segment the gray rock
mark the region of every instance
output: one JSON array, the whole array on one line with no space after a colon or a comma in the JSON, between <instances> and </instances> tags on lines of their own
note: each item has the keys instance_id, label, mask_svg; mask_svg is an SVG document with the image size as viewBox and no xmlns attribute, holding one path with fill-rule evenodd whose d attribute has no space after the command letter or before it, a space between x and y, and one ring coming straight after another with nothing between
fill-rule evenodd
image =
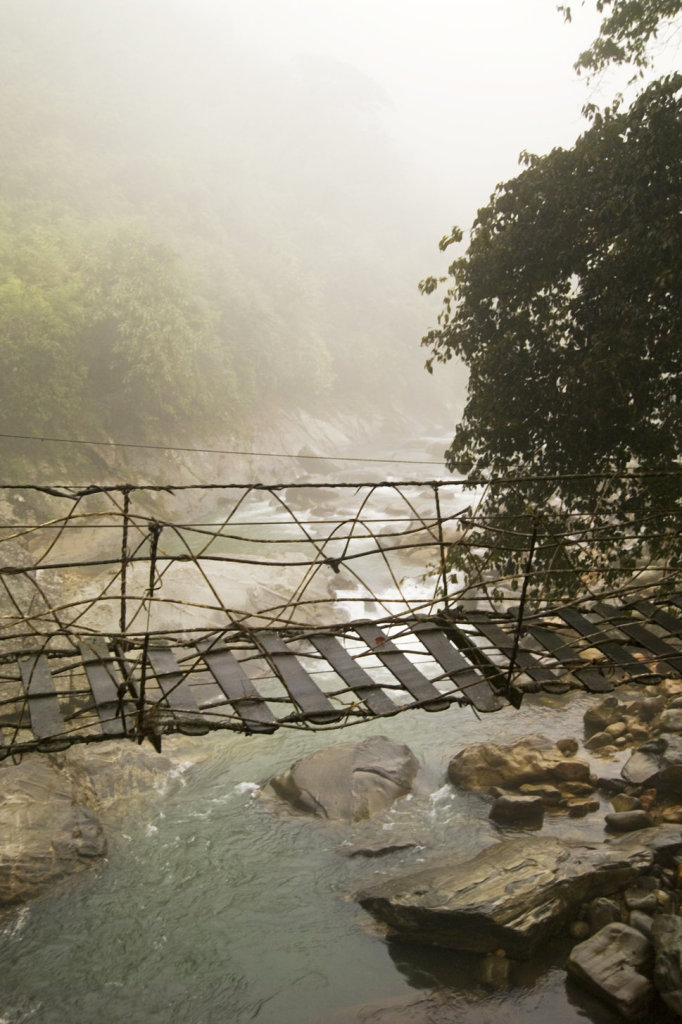
<instances>
[{"instance_id":1,"label":"gray rock","mask_svg":"<svg viewBox=\"0 0 682 1024\"><path fill-rule=\"evenodd\" d=\"M553 807L557 805L561 802L562 796L560 789L549 784L544 784L524 783L519 787L519 791L522 795L538 797L542 798L543 802L546 807Z\"/></svg>"},{"instance_id":2,"label":"gray rock","mask_svg":"<svg viewBox=\"0 0 682 1024\"><path fill-rule=\"evenodd\" d=\"M650 722L662 712L666 705L665 697L659 693L658 695L644 698L634 702L629 706L628 711L629 715L637 717L642 722Z\"/></svg>"},{"instance_id":3,"label":"gray rock","mask_svg":"<svg viewBox=\"0 0 682 1024\"><path fill-rule=\"evenodd\" d=\"M583 817L590 813L594 813L600 809L600 804L598 799L582 797L572 797L566 801L566 808L570 817L575 818Z\"/></svg>"},{"instance_id":4,"label":"gray rock","mask_svg":"<svg viewBox=\"0 0 682 1024\"><path fill-rule=\"evenodd\" d=\"M612 849L629 858L631 862L637 869L640 875L650 871L654 864L660 862L669 862L682 847L682 826L675 824L665 824L607 838L607 845Z\"/></svg>"},{"instance_id":5,"label":"gray rock","mask_svg":"<svg viewBox=\"0 0 682 1024\"><path fill-rule=\"evenodd\" d=\"M638 910L650 914L655 913L658 908L658 903L656 893L652 890L648 891L638 887L626 889L624 893L625 904L629 910Z\"/></svg>"},{"instance_id":6,"label":"gray rock","mask_svg":"<svg viewBox=\"0 0 682 1024\"><path fill-rule=\"evenodd\" d=\"M419 848L419 844L410 840L392 842L379 840L375 842L370 842L346 847L342 847L337 851L340 855L350 858L358 857L375 858L386 856L396 852Z\"/></svg>"},{"instance_id":7,"label":"gray rock","mask_svg":"<svg viewBox=\"0 0 682 1024\"><path fill-rule=\"evenodd\" d=\"M505 956L501 956L494 954L490 954L480 959L478 966L478 978L485 987L493 989L508 988L510 980L510 962Z\"/></svg>"},{"instance_id":8,"label":"gray rock","mask_svg":"<svg viewBox=\"0 0 682 1024\"><path fill-rule=\"evenodd\" d=\"M541 796L528 796L512 794L505 794L497 797L492 804L489 816L491 820L503 825L514 825L538 828L542 825L544 814L544 803Z\"/></svg>"},{"instance_id":9,"label":"gray rock","mask_svg":"<svg viewBox=\"0 0 682 1024\"><path fill-rule=\"evenodd\" d=\"M599 895L613 893L632 883L643 857L632 856L633 851L627 846L624 853L606 844L569 844L543 836L500 842L463 864L451 856L434 858L428 866L377 883L356 896L361 905L387 926L389 935L425 944L486 953L502 948L510 958L528 958L539 942L577 916L580 906Z\"/></svg>"},{"instance_id":10,"label":"gray rock","mask_svg":"<svg viewBox=\"0 0 682 1024\"><path fill-rule=\"evenodd\" d=\"M654 982L659 993L668 1007L682 1017L682 920L678 916L663 914L655 917L652 928L652 937L655 955Z\"/></svg>"},{"instance_id":11,"label":"gray rock","mask_svg":"<svg viewBox=\"0 0 682 1024\"><path fill-rule=\"evenodd\" d=\"M630 912L629 917L629 925L642 933L646 938L650 939L652 935L653 917L643 911L635 909Z\"/></svg>"},{"instance_id":12,"label":"gray rock","mask_svg":"<svg viewBox=\"0 0 682 1024\"><path fill-rule=\"evenodd\" d=\"M592 933L595 933L608 924L621 921L621 912L619 904L614 900L604 897L597 897L588 904L587 911L587 915Z\"/></svg>"},{"instance_id":13,"label":"gray rock","mask_svg":"<svg viewBox=\"0 0 682 1024\"><path fill-rule=\"evenodd\" d=\"M636 797L623 793L614 795L611 801L614 811L618 813L628 811L641 809L641 803Z\"/></svg>"},{"instance_id":14,"label":"gray rock","mask_svg":"<svg viewBox=\"0 0 682 1024\"><path fill-rule=\"evenodd\" d=\"M587 738L604 731L606 727L618 719L622 713L623 707L617 697L612 695L605 698L598 703L587 709L583 717L584 731Z\"/></svg>"},{"instance_id":15,"label":"gray rock","mask_svg":"<svg viewBox=\"0 0 682 1024\"><path fill-rule=\"evenodd\" d=\"M605 814L606 827L611 831L618 832L628 832L651 827L654 824L647 812L643 810L629 810Z\"/></svg>"},{"instance_id":16,"label":"gray rock","mask_svg":"<svg viewBox=\"0 0 682 1024\"><path fill-rule=\"evenodd\" d=\"M662 732L668 732L677 733L682 732L682 708L669 708L662 712L660 719L660 727Z\"/></svg>"},{"instance_id":17,"label":"gray rock","mask_svg":"<svg viewBox=\"0 0 682 1024\"><path fill-rule=\"evenodd\" d=\"M597 751L613 742L613 738L609 732L595 732L589 737L591 738L585 740L585 751Z\"/></svg>"},{"instance_id":18,"label":"gray rock","mask_svg":"<svg viewBox=\"0 0 682 1024\"><path fill-rule=\"evenodd\" d=\"M298 761L284 773L271 779L260 791L263 798L290 811L337 821L354 822L369 818L389 808L396 800L410 792L418 769L418 762L408 747L380 736L356 742L343 743L319 751Z\"/></svg>"},{"instance_id":19,"label":"gray rock","mask_svg":"<svg viewBox=\"0 0 682 1024\"><path fill-rule=\"evenodd\" d=\"M0 905L18 904L39 895L56 882L100 860L107 853L105 826L132 812L132 801L137 795L155 788L161 779L167 780L171 763L167 758L145 751L131 743L111 742L89 747L72 748L63 754L26 758L19 766L4 761L0 766Z\"/></svg>"},{"instance_id":20,"label":"gray rock","mask_svg":"<svg viewBox=\"0 0 682 1024\"><path fill-rule=\"evenodd\" d=\"M652 946L648 939L637 930L621 923L614 923L606 926L590 938L575 946L570 953L567 964L569 974L615 1008L628 1020L638 1018L651 1003L654 993L653 986L644 973L649 969L652 957Z\"/></svg>"},{"instance_id":21,"label":"gray rock","mask_svg":"<svg viewBox=\"0 0 682 1024\"><path fill-rule=\"evenodd\" d=\"M682 737L678 735L668 735L645 743L634 752L623 767L621 774L625 780L639 786L654 787L659 790L682 796Z\"/></svg>"},{"instance_id":22,"label":"gray rock","mask_svg":"<svg viewBox=\"0 0 682 1024\"><path fill-rule=\"evenodd\" d=\"M19 765L3 766L0 775L0 905L16 904L37 896L55 882L77 871L106 854L106 842L102 825L89 808L74 804L71 783L45 759L27 759Z\"/></svg>"}]
</instances>

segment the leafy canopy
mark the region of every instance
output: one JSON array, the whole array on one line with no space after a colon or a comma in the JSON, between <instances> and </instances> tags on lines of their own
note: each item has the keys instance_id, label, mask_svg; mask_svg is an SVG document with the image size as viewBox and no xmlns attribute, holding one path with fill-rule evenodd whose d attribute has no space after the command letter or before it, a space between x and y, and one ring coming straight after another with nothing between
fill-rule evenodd
<instances>
[{"instance_id":1,"label":"leafy canopy","mask_svg":"<svg viewBox=\"0 0 682 1024\"><path fill-rule=\"evenodd\" d=\"M651 65L650 49L652 41L658 38L660 30L669 27L682 10L682 0L597 0L596 7L604 16L598 36L589 48L580 55L575 65L576 71L591 74L600 73L612 64L620 65L631 64L641 71ZM572 17L571 6L559 6L559 10L569 22Z\"/></svg>"},{"instance_id":2,"label":"leafy canopy","mask_svg":"<svg viewBox=\"0 0 682 1024\"><path fill-rule=\"evenodd\" d=\"M486 525L475 536L487 553L479 576L512 576L522 569L533 531L539 529L536 588L540 590L540 569L548 570L547 584L557 590L581 583L597 552L592 542L570 556L563 540L598 529L606 574L633 567L641 559L677 558L679 543L679 503L682 499L682 368L680 361L682 310L682 75L670 75L650 83L626 110L618 100L603 111L592 110L592 123L571 149L556 149L544 157L521 154L525 167L517 177L499 185L474 222L466 252L452 261L445 279L428 278L419 286L426 294L448 281L437 325L422 341L431 353L426 367L459 356L469 369L468 397L463 417L446 456L449 468L474 477L511 476L520 483L490 490L482 506ZM661 16L680 4L603 2L598 7L612 10L601 31L613 34L618 18L624 54L638 62L655 25L643 15ZM471 562L455 550L454 563L471 574ZM443 250L462 237L455 228L439 244ZM627 32L645 23L631 45ZM600 483L583 477L602 473ZM632 478L633 469L648 475ZM583 515L582 526L570 518Z\"/></svg>"}]
</instances>

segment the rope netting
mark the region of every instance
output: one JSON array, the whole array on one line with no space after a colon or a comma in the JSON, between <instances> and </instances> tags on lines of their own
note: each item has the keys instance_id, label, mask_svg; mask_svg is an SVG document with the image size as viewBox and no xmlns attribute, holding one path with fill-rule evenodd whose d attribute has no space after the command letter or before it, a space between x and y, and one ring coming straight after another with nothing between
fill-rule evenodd
<instances>
[{"instance_id":1,"label":"rope netting","mask_svg":"<svg viewBox=\"0 0 682 1024\"><path fill-rule=\"evenodd\" d=\"M539 506L524 493L522 502L492 509L489 495L510 481L412 480L353 483L231 484L164 486L4 486L0 491L0 724L19 750L19 736L28 726L28 695L41 655L46 655L70 733L93 739L91 683L84 677L88 651L101 652L103 637L110 661L117 666L119 708L111 706L111 717L125 720L123 702L133 700L137 734L149 729L149 716L159 712L159 689L149 667L150 650L172 646L178 653L178 668L162 694L166 699L199 669L197 647L229 634L234 652L247 671L259 636L272 633L299 640L303 651L308 637L322 628L346 644L352 623L372 621L390 641L405 635L405 623L446 611L462 620L481 612L503 625L512 639L506 674L510 687L521 670L517 662L522 626L545 623L560 611L616 601L619 607L667 601L679 591L679 511L677 506L617 517L605 497L605 477L593 477L594 504L580 511L567 511L551 499ZM358 705L348 687L332 691L334 699L345 698L349 721ZM220 727L241 726L233 705L221 711ZM651 616L640 611L639 621L656 626ZM448 693L453 701L461 699L461 688ZM524 482L512 481L517 495Z\"/></svg>"}]
</instances>

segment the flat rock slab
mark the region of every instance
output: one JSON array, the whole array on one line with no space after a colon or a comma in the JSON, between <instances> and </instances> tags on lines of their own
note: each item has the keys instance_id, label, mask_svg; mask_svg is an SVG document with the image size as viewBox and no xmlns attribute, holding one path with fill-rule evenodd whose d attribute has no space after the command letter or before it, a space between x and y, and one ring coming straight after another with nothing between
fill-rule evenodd
<instances>
[{"instance_id":1,"label":"flat rock slab","mask_svg":"<svg viewBox=\"0 0 682 1024\"><path fill-rule=\"evenodd\" d=\"M418 769L417 759L408 747L378 735L359 742L342 743L319 751L297 762L284 773L271 779L261 790L262 797L291 811L336 821L355 822L369 818L389 808L396 800L410 792Z\"/></svg>"},{"instance_id":2,"label":"flat rock slab","mask_svg":"<svg viewBox=\"0 0 682 1024\"><path fill-rule=\"evenodd\" d=\"M631 859L632 848L607 845L567 844L549 837L529 837L495 844L468 861L459 862L450 855L434 861L429 866L374 885L355 895L360 904L386 926L389 936L425 944L483 953L502 949L512 958L527 959L540 942L571 919L585 902L620 890L635 880L637 865L646 859L646 849Z\"/></svg>"},{"instance_id":3,"label":"flat rock slab","mask_svg":"<svg viewBox=\"0 0 682 1024\"><path fill-rule=\"evenodd\" d=\"M570 975L616 1009L628 1020L640 1018L654 998L654 988L645 973L650 967L652 960L652 944L640 931L619 922L607 925L594 935L572 949L567 962L567 969Z\"/></svg>"}]
</instances>

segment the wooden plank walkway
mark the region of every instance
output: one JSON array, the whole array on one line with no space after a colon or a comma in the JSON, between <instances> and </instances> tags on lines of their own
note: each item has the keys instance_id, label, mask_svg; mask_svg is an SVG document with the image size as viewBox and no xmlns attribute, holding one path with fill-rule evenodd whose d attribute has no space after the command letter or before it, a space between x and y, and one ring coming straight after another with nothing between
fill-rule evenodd
<instances>
[{"instance_id":1,"label":"wooden plank walkway","mask_svg":"<svg viewBox=\"0 0 682 1024\"><path fill-rule=\"evenodd\" d=\"M559 608L522 622L477 611L357 622L309 630L241 630L236 624L220 632L203 633L181 644L156 636L115 644L102 637L84 637L69 651L49 649L17 655L12 672L8 659L0 675L0 759L14 753L61 750L73 743L148 736L176 732L199 735L222 729L251 734L270 734L280 728L335 728L416 708L434 712L459 704L486 714L519 702L527 691L563 692L576 687L601 695L622 684L653 685L668 676L682 676L682 594L664 599L617 604L593 602Z\"/></svg>"}]
</instances>

